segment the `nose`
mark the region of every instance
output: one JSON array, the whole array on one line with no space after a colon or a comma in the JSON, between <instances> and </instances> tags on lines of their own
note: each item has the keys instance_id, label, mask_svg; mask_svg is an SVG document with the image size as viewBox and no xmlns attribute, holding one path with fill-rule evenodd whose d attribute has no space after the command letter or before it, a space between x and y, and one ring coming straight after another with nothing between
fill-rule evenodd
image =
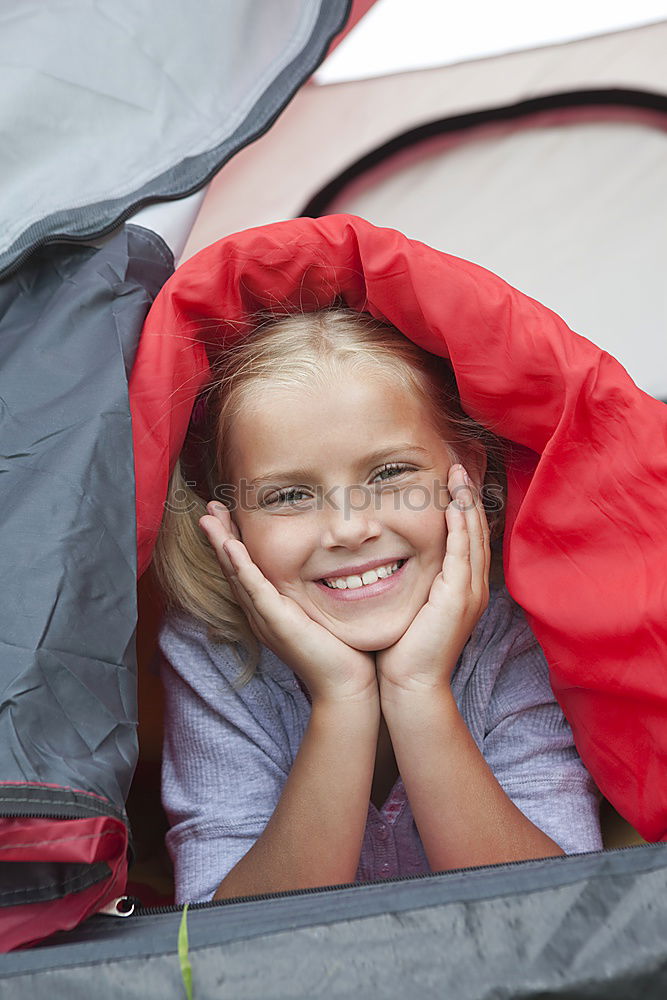
<instances>
[{"instance_id":1,"label":"nose","mask_svg":"<svg viewBox=\"0 0 667 1000\"><path fill-rule=\"evenodd\" d=\"M342 488L330 493L325 503L322 515L323 525L321 543L324 548L343 546L353 549L362 545L367 539L376 538L381 534L382 526L372 505L372 496L366 491L360 488L342 490Z\"/></svg>"}]
</instances>

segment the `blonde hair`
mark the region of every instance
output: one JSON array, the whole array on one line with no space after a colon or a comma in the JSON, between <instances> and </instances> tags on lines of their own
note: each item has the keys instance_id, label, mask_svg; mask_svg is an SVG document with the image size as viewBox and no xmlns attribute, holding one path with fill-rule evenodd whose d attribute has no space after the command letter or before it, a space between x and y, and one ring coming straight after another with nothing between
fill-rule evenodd
<instances>
[{"instance_id":1,"label":"blonde hair","mask_svg":"<svg viewBox=\"0 0 667 1000\"><path fill-rule=\"evenodd\" d=\"M350 374L382 379L415 395L423 404L432 426L456 453L463 455L472 447L485 447L487 464L482 493L493 540L501 537L504 523L505 462L508 443L471 419L462 408L452 367L448 361L423 349L392 326L367 314L338 306L306 313L258 314L252 334L226 346L211 363L212 378L196 409L207 416L191 422L185 444L170 478L168 497L152 563L167 607L187 612L204 624L210 641L228 643L243 669L237 683L239 689L251 679L258 666L261 648L220 569L215 552L198 523L210 500L233 488L229 476L229 443L236 415L249 406L260 406L266 387L325 389L333 380Z\"/></svg>"}]
</instances>

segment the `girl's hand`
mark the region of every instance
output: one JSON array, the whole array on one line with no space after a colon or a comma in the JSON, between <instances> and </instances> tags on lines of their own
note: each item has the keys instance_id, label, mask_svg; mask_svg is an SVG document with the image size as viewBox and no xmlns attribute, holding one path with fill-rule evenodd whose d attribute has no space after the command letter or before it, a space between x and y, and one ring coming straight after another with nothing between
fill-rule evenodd
<instances>
[{"instance_id":1,"label":"girl's hand","mask_svg":"<svg viewBox=\"0 0 667 1000\"><path fill-rule=\"evenodd\" d=\"M228 509L221 505L209 504L210 515L201 517L199 523L214 548L221 568L237 601L244 611L254 634L260 642L271 650L296 673L306 685L313 700L379 700L374 654L362 652L349 646L307 615L295 601L279 592L252 561L230 516Z\"/></svg>"},{"instance_id":2,"label":"girl's hand","mask_svg":"<svg viewBox=\"0 0 667 1000\"><path fill-rule=\"evenodd\" d=\"M448 688L461 651L487 606L489 598L489 572L491 559L488 522L477 489L467 481L464 466L456 465L450 469L448 488L453 499L446 509L447 533L446 551L441 570L432 584L428 599L402 637L392 646L376 653L381 696L389 696L398 689L422 691L426 688Z\"/></svg>"}]
</instances>

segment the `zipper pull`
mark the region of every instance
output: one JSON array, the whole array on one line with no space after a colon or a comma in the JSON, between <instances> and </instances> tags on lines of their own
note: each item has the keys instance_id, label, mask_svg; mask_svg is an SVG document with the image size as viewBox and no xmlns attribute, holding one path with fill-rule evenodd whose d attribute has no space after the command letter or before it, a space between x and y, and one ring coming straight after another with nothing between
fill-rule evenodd
<instances>
[{"instance_id":1,"label":"zipper pull","mask_svg":"<svg viewBox=\"0 0 667 1000\"><path fill-rule=\"evenodd\" d=\"M137 901L134 897L128 896L122 896L113 900L97 911L98 914L107 915L115 917L126 918L131 916L134 912Z\"/></svg>"}]
</instances>

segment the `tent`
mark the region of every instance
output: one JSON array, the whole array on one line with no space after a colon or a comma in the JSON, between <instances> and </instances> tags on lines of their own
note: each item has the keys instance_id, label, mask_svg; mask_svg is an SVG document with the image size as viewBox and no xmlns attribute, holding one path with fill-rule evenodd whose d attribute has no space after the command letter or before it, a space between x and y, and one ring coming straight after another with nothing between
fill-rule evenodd
<instances>
[{"instance_id":1,"label":"tent","mask_svg":"<svg viewBox=\"0 0 667 1000\"><path fill-rule=\"evenodd\" d=\"M197 26L179 4L139 13L128 5L58 5L16 13L1 41L7 86L24 104L4 100L12 137L3 159L6 224L1 244L3 475L7 498L2 547L6 597L3 603L2 826L2 942L5 950L52 936L39 948L5 957L3 973L35 997L57 982L73 992L87 988L86 968L101 961L109 987L122 971L132 972L138 995L149 996L178 981L177 914L142 911L131 918L97 916L70 930L126 892L127 850L133 847L126 805L138 752L135 644L147 698L154 697L149 664L155 608L147 583L152 525L136 502L132 439L152 431L131 421L127 392L145 315L175 264L227 232L292 216L351 210L485 265L548 304L620 359L647 393L664 399L664 291L657 275L664 254L665 202L657 180L664 157L665 79L659 56L667 22L428 70L327 86L305 83L336 36L370 4L281 2L268 5L202 4ZM347 940L358 944L361 929L378 957L368 970L350 961L341 992L367 992L392 951L392 930L413 931L435 990L447 973L459 996L480 996L502 983L509 995L560 995L655 996L664 984L664 944L657 933L667 856L658 844L595 856L555 859L390 884L337 888L190 910L190 938L201 976L256 995L311 995L340 973ZM418 212L425 200L398 199L397 190L453 191L441 210L440 236L422 229L437 213L412 214L409 224L389 212ZM475 210L482 175L490 204L508 206L494 239ZM552 234L542 272L526 249L531 227ZM403 994L416 968L391 964L385 995ZM142 721L147 764L159 737L159 719L149 715ZM615 166L606 192L588 152ZM555 173L531 190L526 180L549 161ZM450 932L456 945L434 958L435 937ZM294 956L309 955L303 978L295 983ZM558 180L565 185L556 201L539 200ZM613 264L618 299L604 294ZM554 911L563 915L564 936L553 935ZM629 933L642 944L630 952L621 944ZM15 149L30 170L16 170ZM142 600L137 628L136 579ZM291 946L278 958L286 930Z\"/></svg>"},{"instance_id":2,"label":"tent","mask_svg":"<svg viewBox=\"0 0 667 1000\"><path fill-rule=\"evenodd\" d=\"M667 399L666 294L660 271L667 252L667 213L662 182L667 152L667 75L661 55L667 43L667 19L652 24L474 59L377 76L365 76L361 53L345 74L322 67L315 76L331 82L303 86L272 129L242 151L208 187L206 203L185 243L182 260L226 233L291 217L348 211L486 267L561 314L570 326L619 358L642 389Z\"/></svg>"}]
</instances>

